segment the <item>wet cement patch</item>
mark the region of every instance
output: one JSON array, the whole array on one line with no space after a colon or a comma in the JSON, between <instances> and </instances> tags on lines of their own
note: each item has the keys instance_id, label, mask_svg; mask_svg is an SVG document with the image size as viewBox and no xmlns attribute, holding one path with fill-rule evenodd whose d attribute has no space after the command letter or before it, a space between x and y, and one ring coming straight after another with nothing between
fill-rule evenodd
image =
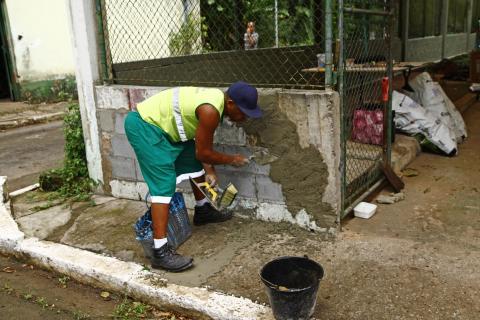
<instances>
[{"instance_id":1,"label":"wet cement patch","mask_svg":"<svg viewBox=\"0 0 480 320\"><path fill-rule=\"evenodd\" d=\"M276 94L260 95L259 103L265 115L261 118L248 121L241 125L246 132L250 136L249 141L254 146L266 148L270 154L277 158L271 164L270 176L273 181L282 185L282 191L285 196L288 209L294 216L303 209L313 216L319 226L329 225L325 221L325 215L333 215L333 211L330 205L322 202L322 196L328 183L328 169L319 151L313 146L304 149L300 145L296 125L291 121L278 109L278 98Z\"/></svg>"},{"instance_id":2,"label":"wet cement patch","mask_svg":"<svg viewBox=\"0 0 480 320\"><path fill-rule=\"evenodd\" d=\"M109 202L82 210L70 228L65 233L61 239L60 242L71 246L96 252L115 256L123 260L130 261L137 257L142 257L143 253L140 249L135 240L135 236L133 226L137 218L145 212L145 205L141 202L125 200L118 200Z\"/></svg>"}]
</instances>

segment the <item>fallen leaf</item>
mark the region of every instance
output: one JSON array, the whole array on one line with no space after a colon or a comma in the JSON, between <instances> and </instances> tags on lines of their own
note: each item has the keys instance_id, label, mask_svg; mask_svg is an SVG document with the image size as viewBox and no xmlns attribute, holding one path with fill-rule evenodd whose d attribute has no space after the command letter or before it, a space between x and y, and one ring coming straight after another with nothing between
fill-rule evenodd
<instances>
[{"instance_id":1,"label":"fallen leaf","mask_svg":"<svg viewBox=\"0 0 480 320\"><path fill-rule=\"evenodd\" d=\"M171 317L172 315L173 314L169 312L157 311L156 310L152 312L155 317Z\"/></svg>"},{"instance_id":2,"label":"fallen leaf","mask_svg":"<svg viewBox=\"0 0 480 320\"><path fill-rule=\"evenodd\" d=\"M11 267L6 267L2 269L2 271L8 273L13 273L17 271Z\"/></svg>"},{"instance_id":3,"label":"fallen leaf","mask_svg":"<svg viewBox=\"0 0 480 320\"><path fill-rule=\"evenodd\" d=\"M110 297L110 293L106 291L102 291L100 294L100 296L104 299L108 299Z\"/></svg>"}]
</instances>

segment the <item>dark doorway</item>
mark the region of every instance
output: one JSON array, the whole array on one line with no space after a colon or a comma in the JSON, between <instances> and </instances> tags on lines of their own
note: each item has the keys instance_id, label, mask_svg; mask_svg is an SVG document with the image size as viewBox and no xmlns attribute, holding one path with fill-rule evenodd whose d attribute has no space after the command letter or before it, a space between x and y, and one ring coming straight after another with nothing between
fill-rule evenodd
<instances>
[{"instance_id":1,"label":"dark doorway","mask_svg":"<svg viewBox=\"0 0 480 320\"><path fill-rule=\"evenodd\" d=\"M13 92L11 84L11 71L9 67L9 51L7 39L6 24L6 17L4 9L4 1L0 0L0 99L9 99L13 100L14 98Z\"/></svg>"}]
</instances>

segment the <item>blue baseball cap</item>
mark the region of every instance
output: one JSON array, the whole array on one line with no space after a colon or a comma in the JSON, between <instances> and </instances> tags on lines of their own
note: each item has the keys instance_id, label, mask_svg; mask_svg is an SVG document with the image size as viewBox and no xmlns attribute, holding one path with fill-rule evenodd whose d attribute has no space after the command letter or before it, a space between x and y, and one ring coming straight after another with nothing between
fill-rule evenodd
<instances>
[{"instance_id":1,"label":"blue baseball cap","mask_svg":"<svg viewBox=\"0 0 480 320\"><path fill-rule=\"evenodd\" d=\"M251 118L260 118L263 114L259 106L257 105L258 95L256 88L243 81L239 81L234 83L228 88L227 93L228 95L234 102L242 112L246 115Z\"/></svg>"}]
</instances>

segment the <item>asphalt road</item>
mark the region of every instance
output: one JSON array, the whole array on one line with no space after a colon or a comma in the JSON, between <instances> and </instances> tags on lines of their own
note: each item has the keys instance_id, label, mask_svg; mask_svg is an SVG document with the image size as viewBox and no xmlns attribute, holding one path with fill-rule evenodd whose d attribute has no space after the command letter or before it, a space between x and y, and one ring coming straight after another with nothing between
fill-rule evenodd
<instances>
[{"instance_id":1,"label":"asphalt road","mask_svg":"<svg viewBox=\"0 0 480 320\"><path fill-rule=\"evenodd\" d=\"M8 186L10 192L38 182L38 178L41 172L53 168L61 167L64 155L64 145L63 124L62 120L49 123L40 124L8 130L0 133L0 175L8 176Z\"/></svg>"}]
</instances>

